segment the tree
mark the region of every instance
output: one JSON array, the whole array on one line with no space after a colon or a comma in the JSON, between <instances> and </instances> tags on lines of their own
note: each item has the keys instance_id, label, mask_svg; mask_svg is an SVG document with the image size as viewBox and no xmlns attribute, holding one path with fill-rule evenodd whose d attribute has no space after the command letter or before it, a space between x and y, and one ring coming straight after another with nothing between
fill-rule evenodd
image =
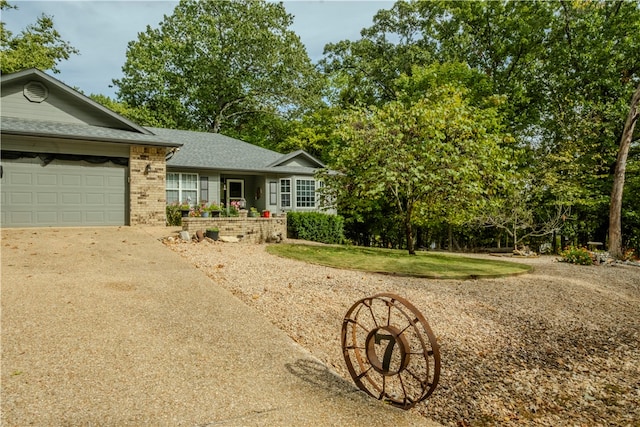
<instances>
[{"instance_id":1,"label":"tree","mask_svg":"<svg viewBox=\"0 0 640 427\"><path fill-rule=\"evenodd\" d=\"M237 1L209 1L181 0L171 16L166 16L157 29L149 27L128 45L127 58L122 70L124 77L113 82L118 88L118 98L133 107L145 107L150 111L172 116L179 128L217 132L240 128L249 121L248 116L262 115L255 123L265 122L265 116L281 116L298 112L319 101L321 94L321 79L311 62L298 36L289 29L292 19L281 4L257 0Z\"/></svg>"},{"instance_id":2,"label":"tree","mask_svg":"<svg viewBox=\"0 0 640 427\"><path fill-rule=\"evenodd\" d=\"M153 127L174 128L175 124L170 117L164 117L158 114L154 114L142 107L132 107L125 103L114 100L104 95L92 94L90 98L114 112L142 126Z\"/></svg>"},{"instance_id":3,"label":"tree","mask_svg":"<svg viewBox=\"0 0 640 427\"><path fill-rule=\"evenodd\" d=\"M615 167L613 187L611 196L609 220L609 251L611 255L616 258L622 258L622 229L621 220L623 193L625 178L625 172L628 155L636 122L640 116L640 84L634 94L631 101L628 115L623 130Z\"/></svg>"},{"instance_id":4,"label":"tree","mask_svg":"<svg viewBox=\"0 0 640 427\"><path fill-rule=\"evenodd\" d=\"M275 151L286 152L290 152L302 149L325 163L330 161L331 149L340 143L335 134L341 110L337 108L326 107L317 109L307 114L300 120L293 122L290 133L275 147Z\"/></svg>"},{"instance_id":5,"label":"tree","mask_svg":"<svg viewBox=\"0 0 640 427\"><path fill-rule=\"evenodd\" d=\"M544 237L561 231L564 221L570 214L570 208L559 204L549 207L542 208L534 199L536 191L531 185L524 180L515 181L510 189L489 208L480 215L477 219L483 227L492 227L506 232L511 238L515 249L531 237ZM535 212L537 206L541 213Z\"/></svg>"},{"instance_id":6,"label":"tree","mask_svg":"<svg viewBox=\"0 0 640 427\"><path fill-rule=\"evenodd\" d=\"M517 168L533 175L535 184L544 190L545 198L537 200L541 208L554 205L571 206L580 240L604 239L607 230L610 197L620 133L628 110L628 101L640 77L640 3L636 1L596 1L532 2L495 1L481 2L440 1L418 2L398 1L391 10L378 12L371 27L363 30L361 40L328 45L325 69L331 72L339 105L364 104L380 105L395 98L397 91L395 76L404 73L411 77L415 65L463 63L484 76L483 88L463 81L469 89L504 96L509 100L501 108L506 116L507 130L527 153ZM640 210L640 198L626 200L622 215Z\"/></svg>"},{"instance_id":7,"label":"tree","mask_svg":"<svg viewBox=\"0 0 640 427\"><path fill-rule=\"evenodd\" d=\"M11 73L30 68L37 68L44 71L49 70L58 73L57 65L60 61L69 59L72 54L78 54L79 51L63 40L54 26L53 19L46 15L42 14L35 24L27 26L20 34L15 36L5 28L5 23L0 21L0 51L2 58L0 70L2 74ZM5 0L0 0L0 10L4 11L16 7L11 5Z\"/></svg>"},{"instance_id":8,"label":"tree","mask_svg":"<svg viewBox=\"0 0 640 427\"><path fill-rule=\"evenodd\" d=\"M403 100L392 101L380 107L356 108L346 115L338 133L343 141L334 156L336 160L330 166L339 173L325 178L336 196L356 203L360 200L386 200L394 206L398 221L403 224L407 250L411 254L415 254L414 223L418 218L440 218L449 214L455 216L460 211L473 211L480 208L492 194L496 192L509 168L508 157L500 146L506 136L501 131L501 120L495 107L474 107L466 100L464 88L448 85L433 90L416 101L412 95L400 96Z\"/></svg>"}]
</instances>

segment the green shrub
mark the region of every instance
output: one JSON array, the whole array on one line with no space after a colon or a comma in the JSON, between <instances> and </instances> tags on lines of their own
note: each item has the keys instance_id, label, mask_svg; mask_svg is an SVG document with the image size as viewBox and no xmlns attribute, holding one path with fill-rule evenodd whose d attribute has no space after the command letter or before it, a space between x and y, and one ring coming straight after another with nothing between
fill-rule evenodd
<instances>
[{"instance_id":1,"label":"green shrub","mask_svg":"<svg viewBox=\"0 0 640 427\"><path fill-rule=\"evenodd\" d=\"M181 205L176 203L173 203L166 206L166 224L169 226L180 226L182 222Z\"/></svg>"},{"instance_id":2,"label":"green shrub","mask_svg":"<svg viewBox=\"0 0 640 427\"><path fill-rule=\"evenodd\" d=\"M586 248L577 248L572 246L565 250L561 252L561 261L580 265L593 265L593 260L591 254Z\"/></svg>"},{"instance_id":3,"label":"green shrub","mask_svg":"<svg viewBox=\"0 0 640 427\"><path fill-rule=\"evenodd\" d=\"M289 212L287 215L287 233L290 238L307 240L325 243L336 244L340 244L344 242L344 229L343 231L344 220L341 216L325 214L317 212Z\"/></svg>"}]
</instances>

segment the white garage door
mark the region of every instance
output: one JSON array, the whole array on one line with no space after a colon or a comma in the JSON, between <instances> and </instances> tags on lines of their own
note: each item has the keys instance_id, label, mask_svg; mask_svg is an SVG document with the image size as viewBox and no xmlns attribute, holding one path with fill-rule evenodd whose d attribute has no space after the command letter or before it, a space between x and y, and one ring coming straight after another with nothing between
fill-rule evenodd
<instances>
[{"instance_id":1,"label":"white garage door","mask_svg":"<svg viewBox=\"0 0 640 427\"><path fill-rule=\"evenodd\" d=\"M23 158L16 160L2 160L1 197L1 222L3 227L75 226L126 225L126 168L109 163L93 164L83 161L74 161L54 160L44 167L38 158L32 159Z\"/></svg>"}]
</instances>

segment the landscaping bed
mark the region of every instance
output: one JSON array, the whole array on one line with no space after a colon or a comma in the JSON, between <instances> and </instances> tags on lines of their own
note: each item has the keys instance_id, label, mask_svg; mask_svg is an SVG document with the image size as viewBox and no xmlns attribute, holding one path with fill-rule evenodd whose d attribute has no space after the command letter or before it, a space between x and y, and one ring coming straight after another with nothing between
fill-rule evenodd
<instances>
[{"instance_id":1,"label":"landscaping bed","mask_svg":"<svg viewBox=\"0 0 640 427\"><path fill-rule=\"evenodd\" d=\"M227 289L260 312L325 363L351 382L342 356L340 338L342 319L351 305L361 298L383 292L392 292L409 300L426 316L441 346L442 368L440 382L431 398L411 409L448 426L516 425L562 426L567 425L604 425L637 426L640 414L640 268L629 265L580 266L556 262L554 257L512 259L535 267L532 273L513 277L477 280L440 280L402 277L330 268L272 256L266 252L266 245L232 244L208 241L196 243L174 240L169 246L211 277L214 283Z\"/></svg>"}]
</instances>

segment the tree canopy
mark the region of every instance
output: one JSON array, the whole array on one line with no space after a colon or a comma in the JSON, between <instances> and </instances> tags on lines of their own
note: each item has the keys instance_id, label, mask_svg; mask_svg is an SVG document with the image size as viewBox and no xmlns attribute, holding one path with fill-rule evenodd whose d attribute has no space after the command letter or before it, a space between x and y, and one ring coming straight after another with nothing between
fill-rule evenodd
<instances>
[{"instance_id":1,"label":"tree canopy","mask_svg":"<svg viewBox=\"0 0 640 427\"><path fill-rule=\"evenodd\" d=\"M6 29L5 23L0 20L0 51L2 59L0 63L2 74L11 73L30 68L37 68L41 70L52 70L55 74L59 72L57 65L60 61L68 59L73 54L79 54L78 50L71 46L68 42L63 40L56 29L52 18L43 14L37 19L36 23L29 25L17 35ZM0 9L3 15L9 10L17 7L11 5L5 0L0 0Z\"/></svg>"},{"instance_id":2,"label":"tree canopy","mask_svg":"<svg viewBox=\"0 0 640 427\"><path fill-rule=\"evenodd\" d=\"M124 77L113 82L118 88L118 98L133 107L144 107L154 114L168 116L180 128L232 134L244 133L273 125L273 120L304 110L320 100L321 80L298 36L289 29L292 19L281 4L255 0L229 2L181 0L171 16L166 16L157 29L149 27L128 45L127 58L123 68Z\"/></svg>"},{"instance_id":3,"label":"tree canopy","mask_svg":"<svg viewBox=\"0 0 640 427\"><path fill-rule=\"evenodd\" d=\"M418 97L414 91L400 92L397 100L377 106L355 108L345 115L338 133L342 140L331 164L339 173L328 176L329 186L342 203L360 203L361 199L374 201L385 198L394 209L397 219L403 223L407 248L411 254L415 252L413 224L417 222L440 223L443 216L459 220L462 213L478 212L488 201L488 197L498 192L509 181L510 155L502 146L510 138L503 133L502 119L496 107L500 104L500 99L487 99L482 107L470 105L466 88L452 85L432 86ZM439 71L439 66L426 70L414 70L413 77L404 77L396 85L411 88L429 86L416 81Z\"/></svg>"},{"instance_id":4,"label":"tree canopy","mask_svg":"<svg viewBox=\"0 0 640 427\"><path fill-rule=\"evenodd\" d=\"M417 2L398 1L391 9L378 11L371 27L362 30L362 39L327 45L322 65L334 86L331 100L341 107L374 105L383 106L398 100L402 74L412 78L415 71L436 64L449 68L449 72L434 75L432 84L462 83L469 91L467 101L482 100L489 94L506 97L506 102L498 108L504 116L505 130L512 134L519 148L517 170L527 177L523 200L527 200L533 215L543 219L556 212L559 206L571 210L562 230L576 241L604 240L607 234L608 210L618 147L633 92L640 81L640 4L636 1L513 2L505 1L473 2L443 1ZM632 232L639 224L634 212L640 211L640 198L623 198L623 232L628 243L639 239ZM637 161L638 129L631 138L629 161ZM465 64L478 75L470 79L452 64ZM422 87L414 86L413 93L421 93Z\"/></svg>"}]
</instances>

